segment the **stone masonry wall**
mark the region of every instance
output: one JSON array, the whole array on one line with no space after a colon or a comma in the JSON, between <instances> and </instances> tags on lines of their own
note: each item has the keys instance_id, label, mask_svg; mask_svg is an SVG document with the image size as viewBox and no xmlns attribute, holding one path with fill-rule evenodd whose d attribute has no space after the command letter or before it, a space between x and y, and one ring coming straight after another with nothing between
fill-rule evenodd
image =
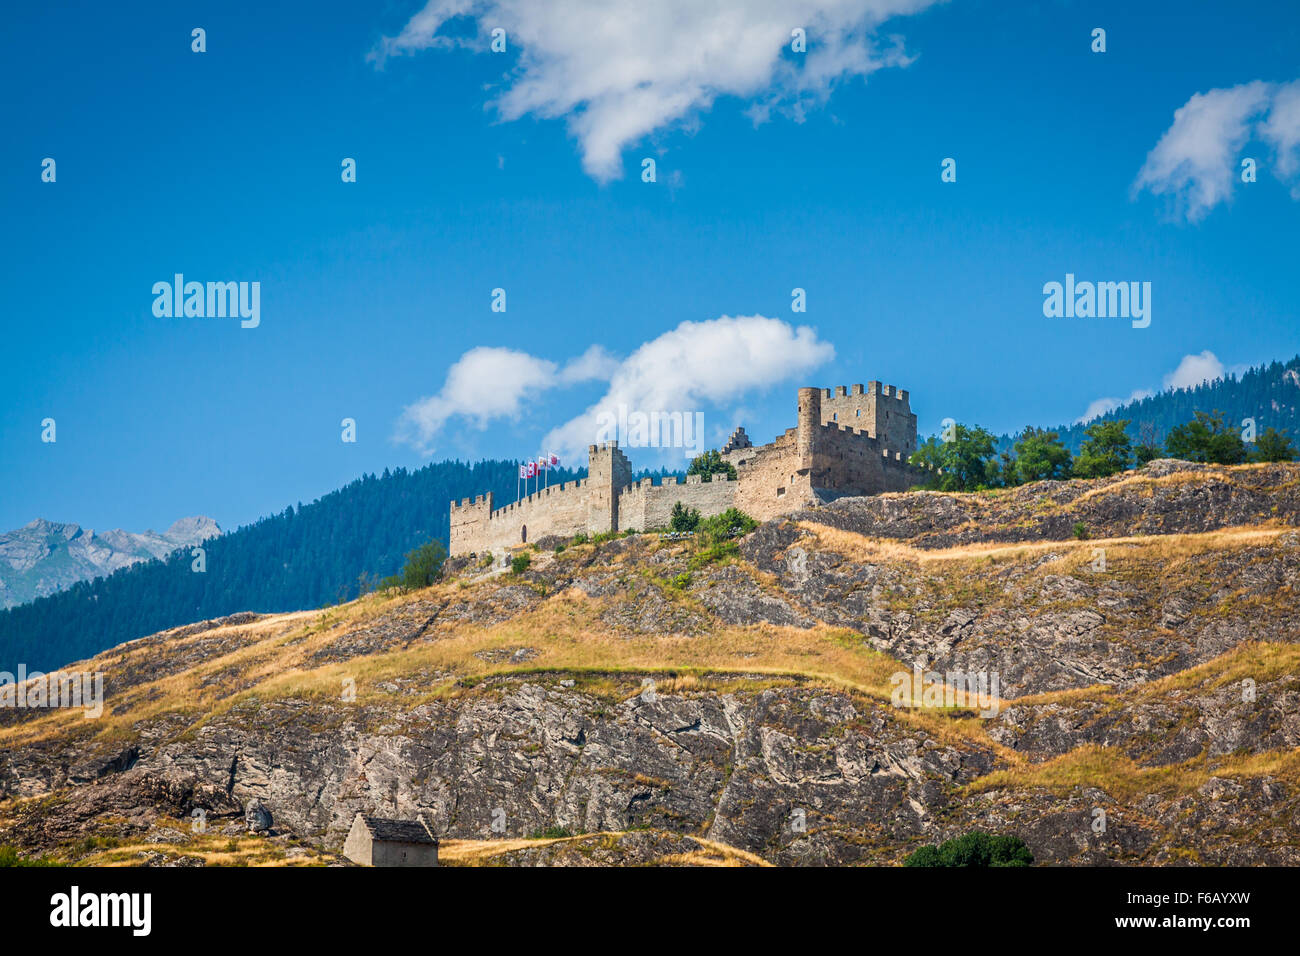
<instances>
[{"instance_id":1,"label":"stone masonry wall","mask_svg":"<svg viewBox=\"0 0 1300 956\"><path fill-rule=\"evenodd\" d=\"M860 384L823 389L820 401L821 420L823 424L836 424L852 429L859 429L883 443L885 447L900 452L905 460L916 448L916 416L911 412L909 392L890 385L873 381L864 386Z\"/></svg>"},{"instance_id":2,"label":"stone masonry wall","mask_svg":"<svg viewBox=\"0 0 1300 956\"><path fill-rule=\"evenodd\" d=\"M802 471L801 461L797 448L797 429L789 429L771 444L748 450L738 469L739 480L734 505L757 520L764 521L813 504L812 487L807 473Z\"/></svg>"},{"instance_id":3,"label":"stone masonry wall","mask_svg":"<svg viewBox=\"0 0 1300 956\"><path fill-rule=\"evenodd\" d=\"M735 506L761 521L806 508L827 497L904 491L924 480L924 472L909 465L907 459L916 448L916 416L911 413L908 392L872 381L867 385L840 386L834 389L799 388L796 425L765 446L732 447L723 457L737 469L737 480L704 482L695 475L682 484L671 478L656 486L649 478L633 484L630 462L615 442L589 446L588 479L548 488L496 510L489 495L451 505L451 554L498 552L551 535L568 538L580 533L667 528L673 505L679 501L708 517Z\"/></svg>"},{"instance_id":4,"label":"stone masonry wall","mask_svg":"<svg viewBox=\"0 0 1300 956\"><path fill-rule=\"evenodd\" d=\"M455 555L492 552L496 554L547 535L569 537L588 530L588 478L543 488L524 498L488 513L480 509L458 529L457 514L465 511L453 503L450 553Z\"/></svg>"},{"instance_id":5,"label":"stone masonry wall","mask_svg":"<svg viewBox=\"0 0 1300 956\"><path fill-rule=\"evenodd\" d=\"M675 477L665 477L661 485L654 485L649 477L623 490L619 497L619 530L635 529L640 531L668 527L673 506L680 501L684 506L697 509L704 518L721 513L734 505L738 482L715 475L711 482L703 482L700 475L689 475L684 483L679 483Z\"/></svg>"}]
</instances>

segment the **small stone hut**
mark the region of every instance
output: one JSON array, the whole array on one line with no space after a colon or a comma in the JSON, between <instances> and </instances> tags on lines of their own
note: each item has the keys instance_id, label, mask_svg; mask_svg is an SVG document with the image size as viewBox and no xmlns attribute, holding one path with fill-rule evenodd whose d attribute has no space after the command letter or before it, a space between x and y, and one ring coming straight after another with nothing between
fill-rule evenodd
<instances>
[{"instance_id":1,"label":"small stone hut","mask_svg":"<svg viewBox=\"0 0 1300 956\"><path fill-rule=\"evenodd\" d=\"M439 841L423 820L404 820L364 815L357 813L344 844L344 855L357 864L380 867L408 867L437 866Z\"/></svg>"}]
</instances>

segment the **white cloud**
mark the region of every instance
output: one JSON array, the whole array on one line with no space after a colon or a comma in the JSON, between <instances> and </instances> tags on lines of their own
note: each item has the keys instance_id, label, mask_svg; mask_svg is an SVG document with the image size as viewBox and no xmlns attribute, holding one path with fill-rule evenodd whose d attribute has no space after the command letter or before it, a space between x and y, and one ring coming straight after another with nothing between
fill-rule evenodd
<instances>
[{"instance_id":1,"label":"white cloud","mask_svg":"<svg viewBox=\"0 0 1300 956\"><path fill-rule=\"evenodd\" d=\"M1152 396L1153 392L1146 389L1139 389L1133 391L1128 398L1124 399L1109 397L1094 400L1080 417L1075 420L1074 424L1085 424L1121 406Z\"/></svg>"},{"instance_id":2,"label":"white cloud","mask_svg":"<svg viewBox=\"0 0 1300 956\"><path fill-rule=\"evenodd\" d=\"M606 395L580 415L550 432L542 442L546 447L561 449L568 455L579 455L600 436L599 416L603 412L617 416L620 404L630 411L669 413L703 411L703 406L728 403L749 391L762 389L807 372L835 357L832 344L819 340L811 327L794 327L778 319L757 316L723 317L711 321L687 322L639 347L613 373Z\"/></svg>"},{"instance_id":3,"label":"white cloud","mask_svg":"<svg viewBox=\"0 0 1300 956\"><path fill-rule=\"evenodd\" d=\"M1261 124L1259 131L1260 137L1271 145L1275 153L1275 172L1283 181L1295 179L1300 172L1300 79L1280 88L1275 95L1270 113L1266 121ZM1300 184L1294 184L1291 190L1292 197L1300 200Z\"/></svg>"},{"instance_id":4,"label":"white cloud","mask_svg":"<svg viewBox=\"0 0 1300 956\"><path fill-rule=\"evenodd\" d=\"M1208 349L1200 353L1185 355L1174 370L1163 377L1163 389L1191 388L1206 382L1223 378L1228 371L1238 375L1247 369L1248 365L1236 365L1229 369ZM1083 414L1075 420L1075 424L1084 424L1122 406L1155 395L1151 389L1135 389L1126 400L1112 397L1099 398L1091 402Z\"/></svg>"},{"instance_id":5,"label":"white cloud","mask_svg":"<svg viewBox=\"0 0 1300 956\"><path fill-rule=\"evenodd\" d=\"M518 51L518 68L493 104L506 121L531 114L543 118L564 118L580 145L584 169L602 182L621 176L621 151L653 131L675 123L693 121L721 95L758 100L756 119L777 107L799 118L808 106L824 101L837 81L910 62L895 39L879 46L872 33L886 19L923 10L938 0L626 0L430 0L395 37L385 37L370 57L379 64L392 56L460 46L486 52L493 28L505 28L510 51ZM460 16L474 19L478 35L470 42L446 27ZM790 56L791 31L798 26L807 30L807 53Z\"/></svg>"},{"instance_id":6,"label":"white cloud","mask_svg":"<svg viewBox=\"0 0 1300 956\"><path fill-rule=\"evenodd\" d=\"M423 398L405 408L398 424L397 437L427 453L432 450L431 441L451 417L460 417L470 420L481 430L494 418L517 416L523 399L526 395L555 385L558 371L555 363L513 349L494 347L477 347L465 353L449 370L441 390L435 395Z\"/></svg>"},{"instance_id":7,"label":"white cloud","mask_svg":"<svg viewBox=\"0 0 1300 956\"><path fill-rule=\"evenodd\" d=\"M1135 192L1145 188L1156 194L1167 194L1173 197L1176 210L1190 221L1198 221L1213 207L1229 197L1236 172L1238 152L1249 138L1250 122L1267 106L1269 86L1259 80L1248 84L1196 94L1174 113L1174 121L1147 157L1134 185Z\"/></svg>"},{"instance_id":8,"label":"white cloud","mask_svg":"<svg viewBox=\"0 0 1300 956\"><path fill-rule=\"evenodd\" d=\"M1189 354L1183 357L1176 369L1164 377L1164 388L1192 388L1205 382L1224 378L1225 366L1211 351L1206 350L1196 355Z\"/></svg>"},{"instance_id":9,"label":"white cloud","mask_svg":"<svg viewBox=\"0 0 1300 956\"><path fill-rule=\"evenodd\" d=\"M560 376L563 383L570 384L596 380L608 381L619 365L619 360L599 344L591 346L580 356L567 363Z\"/></svg>"},{"instance_id":10,"label":"white cloud","mask_svg":"<svg viewBox=\"0 0 1300 956\"><path fill-rule=\"evenodd\" d=\"M1229 199L1239 176L1243 148L1254 134L1273 152L1273 171L1284 183L1300 175L1300 80L1280 86L1260 80L1194 95L1174 113L1174 121L1149 154L1132 188L1135 195L1143 189L1172 198L1174 213L1192 223L1201 219L1215 206ZM1292 197L1300 200L1300 185L1292 184Z\"/></svg>"},{"instance_id":11,"label":"white cloud","mask_svg":"<svg viewBox=\"0 0 1300 956\"><path fill-rule=\"evenodd\" d=\"M794 327L782 320L755 315L684 323L637 348L629 357L619 360L597 344L563 366L507 347L478 347L469 351L452 365L438 394L420 399L402 411L395 438L431 454L434 440L452 419L462 419L481 429L495 419L519 419L525 398L553 389L597 380L609 383L604 396L582 414L549 432L541 444L577 463L601 432L597 420L602 409L617 415L620 403L630 411L657 412L702 411L704 405L718 405L802 374L834 357L834 348L807 326Z\"/></svg>"}]
</instances>

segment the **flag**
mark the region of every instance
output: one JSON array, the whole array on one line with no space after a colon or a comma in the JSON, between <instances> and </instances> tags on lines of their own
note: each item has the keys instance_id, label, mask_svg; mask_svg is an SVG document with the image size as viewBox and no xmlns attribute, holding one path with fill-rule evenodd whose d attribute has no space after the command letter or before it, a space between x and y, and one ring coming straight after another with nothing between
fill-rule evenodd
<instances>
[{"instance_id":1,"label":"flag","mask_svg":"<svg viewBox=\"0 0 1300 956\"><path fill-rule=\"evenodd\" d=\"M530 478L537 476L537 468L535 462L530 461L526 467L525 477Z\"/></svg>"},{"instance_id":2,"label":"flag","mask_svg":"<svg viewBox=\"0 0 1300 956\"><path fill-rule=\"evenodd\" d=\"M560 465L560 460L558 456L552 453L548 454L549 461L549 465L553 467Z\"/></svg>"},{"instance_id":3,"label":"flag","mask_svg":"<svg viewBox=\"0 0 1300 956\"><path fill-rule=\"evenodd\" d=\"M519 467L519 476L521 479L525 478L530 477L528 470L528 466L521 464Z\"/></svg>"},{"instance_id":4,"label":"flag","mask_svg":"<svg viewBox=\"0 0 1300 956\"><path fill-rule=\"evenodd\" d=\"M539 470L544 470L548 469L549 465L548 459L544 457L538 459L537 464Z\"/></svg>"}]
</instances>

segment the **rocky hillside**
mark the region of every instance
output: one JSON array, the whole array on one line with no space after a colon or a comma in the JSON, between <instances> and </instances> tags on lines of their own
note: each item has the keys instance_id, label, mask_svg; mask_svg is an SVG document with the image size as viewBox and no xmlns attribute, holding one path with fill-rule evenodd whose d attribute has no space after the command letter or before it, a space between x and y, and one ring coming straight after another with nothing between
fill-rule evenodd
<instances>
[{"instance_id":1,"label":"rocky hillside","mask_svg":"<svg viewBox=\"0 0 1300 956\"><path fill-rule=\"evenodd\" d=\"M237 616L170 631L117 647L76 668L104 672L107 704L99 720L71 711L0 710L0 843L67 862L184 865L334 863L355 812L428 819L444 838L443 861L459 865L672 863L710 865L896 864L917 847L976 829L1021 836L1041 864L1300 864L1300 465L1201 466L1161 461L1115 479L1041 484L982 494L917 493L848 500L764 525L728 547L642 535L535 553L522 575L463 565L423 592L371 596L321 612ZM996 682L980 701L942 693L970 673ZM248 836L243 815L258 803L274 818L269 836ZM917 667L928 687L898 692Z\"/></svg>"},{"instance_id":2,"label":"rocky hillside","mask_svg":"<svg viewBox=\"0 0 1300 956\"><path fill-rule=\"evenodd\" d=\"M144 560L163 557L179 548L190 546L220 534L220 529L212 519L199 516L180 519L164 532L134 533L116 529L98 533L75 524L53 522L38 519L19 529L0 535L0 608L12 607L61 590L77 582L102 576Z\"/></svg>"}]
</instances>

